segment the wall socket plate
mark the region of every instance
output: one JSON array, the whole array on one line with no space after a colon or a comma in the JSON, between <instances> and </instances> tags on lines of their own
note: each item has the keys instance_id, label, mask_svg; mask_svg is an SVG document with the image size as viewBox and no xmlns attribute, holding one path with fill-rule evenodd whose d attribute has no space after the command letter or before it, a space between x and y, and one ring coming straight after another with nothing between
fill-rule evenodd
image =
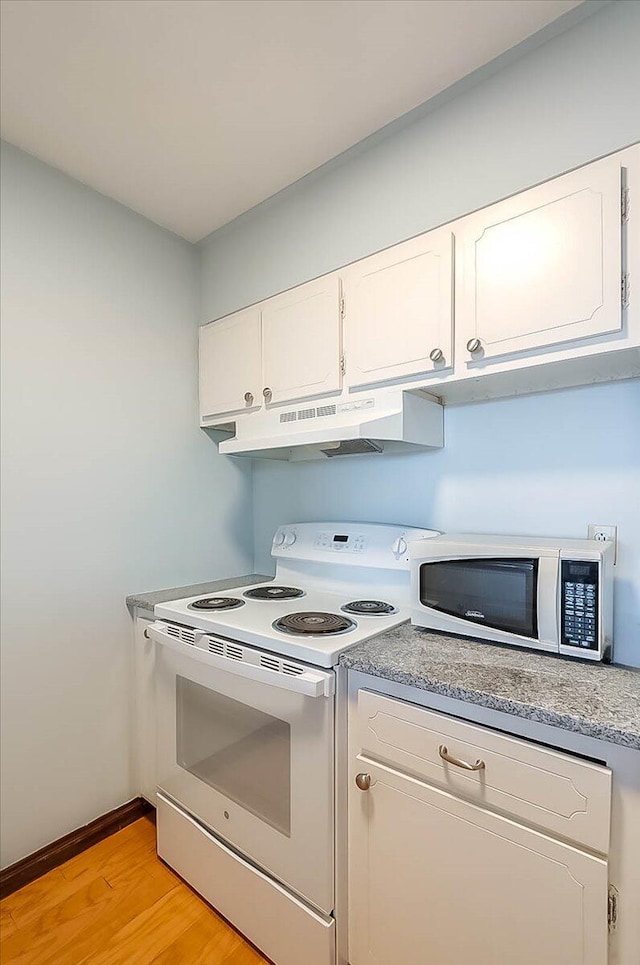
<instances>
[{"instance_id":1,"label":"wall socket plate","mask_svg":"<svg viewBox=\"0 0 640 965\"><path fill-rule=\"evenodd\" d=\"M605 524L588 524L588 538L592 540L601 541L612 541L614 545L614 566L617 561L617 525Z\"/></svg>"}]
</instances>

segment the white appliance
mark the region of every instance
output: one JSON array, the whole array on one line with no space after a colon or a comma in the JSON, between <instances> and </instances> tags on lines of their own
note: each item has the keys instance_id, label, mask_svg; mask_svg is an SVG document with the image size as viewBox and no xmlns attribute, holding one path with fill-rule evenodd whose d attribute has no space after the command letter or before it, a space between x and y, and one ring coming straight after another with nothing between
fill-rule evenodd
<instances>
[{"instance_id":1,"label":"white appliance","mask_svg":"<svg viewBox=\"0 0 640 965\"><path fill-rule=\"evenodd\" d=\"M515 645L593 660L610 660L612 652L613 576L613 544L593 540L446 534L433 539L416 541L411 547L411 567L412 623L417 626L505 644Z\"/></svg>"},{"instance_id":2,"label":"white appliance","mask_svg":"<svg viewBox=\"0 0 640 965\"><path fill-rule=\"evenodd\" d=\"M359 393L357 398L342 397L336 401L326 400L263 409L235 418L235 436L220 442L219 449L221 453L295 461L371 453L375 454L440 448L444 445L443 407L437 400L420 390L407 391L396 387L385 389L376 389L367 394Z\"/></svg>"},{"instance_id":3,"label":"white appliance","mask_svg":"<svg viewBox=\"0 0 640 965\"><path fill-rule=\"evenodd\" d=\"M156 690L158 729L158 853L278 965L332 965L335 961L335 672L333 668L342 650L409 620L409 542L437 535L434 531L379 524L343 523L302 523L280 527L273 538L272 555L277 558L276 580L208 597L194 597L157 605L147 633L157 642Z\"/></svg>"}]
</instances>

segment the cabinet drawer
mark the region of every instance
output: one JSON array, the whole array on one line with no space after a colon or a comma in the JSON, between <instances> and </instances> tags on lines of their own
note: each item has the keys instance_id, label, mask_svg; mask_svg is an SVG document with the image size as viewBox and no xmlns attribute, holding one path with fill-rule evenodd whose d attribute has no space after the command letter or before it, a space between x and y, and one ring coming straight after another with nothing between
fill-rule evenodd
<instances>
[{"instance_id":1,"label":"cabinet drawer","mask_svg":"<svg viewBox=\"0 0 640 965\"><path fill-rule=\"evenodd\" d=\"M611 771L607 768L481 727L456 720L409 703L362 690L358 694L358 704L353 751L362 758L359 763L365 771L367 758L387 764L481 805L509 815L605 854L609 847L611 787ZM480 770L466 770L443 759L443 753L467 763L485 762Z\"/></svg>"}]
</instances>

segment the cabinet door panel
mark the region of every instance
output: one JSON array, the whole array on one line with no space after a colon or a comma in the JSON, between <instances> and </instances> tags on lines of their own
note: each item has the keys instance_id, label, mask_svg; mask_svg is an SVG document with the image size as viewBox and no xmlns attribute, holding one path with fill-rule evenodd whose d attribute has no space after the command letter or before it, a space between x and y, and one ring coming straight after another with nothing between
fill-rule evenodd
<instances>
[{"instance_id":1,"label":"cabinet door panel","mask_svg":"<svg viewBox=\"0 0 640 965\"><path fill-rule=\"evenodd\" d=\"M429 233L358 262L345 271L345 332L348 379L350 385L362 385L420 374L438 372L452 366L452 277L453 237L450 231L442 230ZM433 362L428 355L438 348L443 358Z\"/></svg>"},{"instance_id":2,"label":"cabinet door panel","mask_svg":"<svg viewBox=\"0 0 640 965\"><path fill-rule=\"evenodd\" d=\"M258 406L261 402L261 341L259 308L250 308L200 328L199 368L200 372L200 409L202 422L209 422L218 416L231 414ZM246 402L245 393L250 393L254 398Z\"/></svg>"},{"instance_id":3,"label":"cabinet door panel","mask_svg":"<svg viewBox=\"0 0 640 965\"><path fill-rule=\"evenodd\" d=\"M432 962L443 965L472 962L476 965L605 965L607 958L607 862L361 757L356 761L357 771L368 771L372 780L370 791L357 791L351 776L350 839L350 965L396 965L400 962Z\"/></svg>"},{"instance_id":4,"label":"cabinet door panel","mask_svg":"<svg viewBox=\"0 0 640 965\"><path fill-rule=\"evenodd\" d=\"M340 390L341 386L340 356L341 346L340 278L332 275L299 287L274 298L265 303L262 310L263 342L263 387L271 391L270 402L279 403L313 397Z\"/></svg>"},{"instance_id":5,"label":"cabinet door panel","mask_svg":"<svg viewBox=\"0 0 640 965\"><path fill-rule=\"evenodd\" d=\"M461 339L460 352L468 365L517 352L537 350L576 339L619 331L622 325L621 292L622 255L620 202L621 196L621 160L613 158L594 164L525 192L471 216L461 231L463 265L458 322ZM481 349L473 354L465 347L470 339L480 339Z\"/></svg>"}]
</instances>

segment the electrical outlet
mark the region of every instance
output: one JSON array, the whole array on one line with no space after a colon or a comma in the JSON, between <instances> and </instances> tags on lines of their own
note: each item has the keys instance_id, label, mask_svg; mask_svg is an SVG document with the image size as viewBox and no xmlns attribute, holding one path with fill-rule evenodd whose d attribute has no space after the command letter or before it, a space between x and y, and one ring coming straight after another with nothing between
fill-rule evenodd
<instances>
[{"instance_id":1,"label":"electrical outlet","mask_svg":"<svg viewBox=\"0 0 640 965\"><path fill-rule=\"evenodd\" d=\"M614 566L617 561L617 525L588 524L588 538L597 541L612 541L614 545Z\"/></svg>"}]
</instances>

